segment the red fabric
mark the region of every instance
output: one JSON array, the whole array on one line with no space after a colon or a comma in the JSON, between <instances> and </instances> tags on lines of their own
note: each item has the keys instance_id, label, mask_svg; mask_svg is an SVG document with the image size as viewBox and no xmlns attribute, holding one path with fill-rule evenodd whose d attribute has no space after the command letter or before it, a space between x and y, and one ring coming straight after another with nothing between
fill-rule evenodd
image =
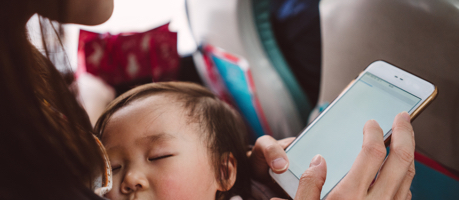
<instances>
[{"instance_id":1,"label":"red fabric","mask_svg":"<svg viewBox=\"0 0 459 200\"><path fill-rule=\"evenodd\" d=\"M415 152L415 160L443 174L452 178L459 181L459 177L452 173L447 169L437 162L418 152Z\"/></svg>"},{"instance_id":2,"label":"red fabric","mask_svg":"<svg viewBox=\"0 0 459 200\"><path fill-rule=\"evenodd\" d=\"M102 34L81 30L80 31L78 55L78 69L77 74L87 72L99 77L111 85L114 86L124 83L128 83L140 79L150 78L154 81L161 81L176 80L177 78L180 58L177 52L177 33L168 31L168 23L152 30L141 33L124 33L116 35L112 35L108 33Z\"/></svg>"}]
</instances>

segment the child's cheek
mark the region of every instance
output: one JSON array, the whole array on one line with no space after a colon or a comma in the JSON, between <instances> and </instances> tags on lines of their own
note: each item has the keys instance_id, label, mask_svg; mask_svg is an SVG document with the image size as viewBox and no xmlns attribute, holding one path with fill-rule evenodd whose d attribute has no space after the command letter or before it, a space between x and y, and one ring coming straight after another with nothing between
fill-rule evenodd
<instances>
[{"instance_id":1,"label":"child's cheek","mask_svg":"<svg viewBox=\"0 0 459 200\"><path fill-rule=\"evenodd\" d=\"M112 189L106 194L103 196L105 197L112 200L116 200L121 199L120 187L121 181L119 177L118 176L114 176L113 178L113 182Z\"/></svg>"},{"instance_id":2,"label":"child's cheek","mask_svg":"<svg viewBox=\"0 0 459 200\"><path fill-rule=\"evenodd\" d=\"M163 174L160 178L159 184L155 186L159 189L156 192L160 200L161 199L165 199L169 200L178 199L193 199L189 197L193 195L193 192L190 187L192 187L191 186L186 178L181 175L185 175L179 171L174 173L168 174ZM187 169L183 169L181 170L185 170Z\"/></svg>"},{"instance_id":3,"label":"child's cheek","mask_svg":"<svg viewBox=\"0 0 459 200\"><path fill-rule=\"evenodd\" d=\"M159 199L190 199L188 200L197 199L207 199L205 193L209 193L209 187L205 184L209 182L208 177L202 175L197 165L180 164L180 165L169 166L167 170L162 172L158 180L159 184L156 185L158 190L156 191ZM204 174L208 175L209 171L206 171ZM214 180L210 180L211 183Z\"/></svg>"}]
</instances>

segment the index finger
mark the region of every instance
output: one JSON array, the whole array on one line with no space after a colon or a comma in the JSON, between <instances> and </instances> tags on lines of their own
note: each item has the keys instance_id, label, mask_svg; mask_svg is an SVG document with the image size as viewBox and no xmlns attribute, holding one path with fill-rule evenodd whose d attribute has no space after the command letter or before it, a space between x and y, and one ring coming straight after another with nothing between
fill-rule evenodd
<instances>
[{"instance_id":1,"label":"index finger","mask_svg":"<svg viewBox=\"0 0 459 200\"><path fill-rule=\"evenodd\" d=\"M373 186L372 189L376 195L381 194L390 195L393 197L399 189L402 182L405 178L410 166L413 162L414 158L415 145L414 138L414 133L410 121L410 117L408 113L404 112L396 116L392 130L392 135L390 151L389 155L383 167L377 180Z\"/></svg>"},{"instance_id":2,"label":"index finger","mask_svg":"<svg viewBox=\"0 0 459 200\"><path fill-rule=\"evenodd\" d=\"M365 123L363 134L364 133L363 139L362 150L361 150L348 173L339 184L340 189L341 187L345 191L352 191L355 193L363 195L367 192L369 187L374 179L382 164L384 160L386 155L386 151L384 143L383 131L375 120L370 120Z\"/></svg>"}]
</instances>

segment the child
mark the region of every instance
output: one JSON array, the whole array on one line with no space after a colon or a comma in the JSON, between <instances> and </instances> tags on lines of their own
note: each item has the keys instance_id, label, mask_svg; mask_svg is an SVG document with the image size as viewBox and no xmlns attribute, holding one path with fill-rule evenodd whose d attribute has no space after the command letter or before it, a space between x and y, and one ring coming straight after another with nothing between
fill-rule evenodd
<instances>
[{"instance_id":1,"label":"child","mask_svg":"<svg viewBox=\"0 0 459 200\"><path fill-rule=\"evenodd\" d=\"M113 101L99 119L96 125L96 132L104 145L110 158L113 175L113 189L105 196L111 200L124 199L169 199L173 200L184 199L229 199L237 194L244 198L249 198L250 182L248 159L246 155L247 146L246 139L247 135L245 125L237 112L206 89L195 84L175 82L144 84L125 93Z\"/></svg>"}]
</instances>

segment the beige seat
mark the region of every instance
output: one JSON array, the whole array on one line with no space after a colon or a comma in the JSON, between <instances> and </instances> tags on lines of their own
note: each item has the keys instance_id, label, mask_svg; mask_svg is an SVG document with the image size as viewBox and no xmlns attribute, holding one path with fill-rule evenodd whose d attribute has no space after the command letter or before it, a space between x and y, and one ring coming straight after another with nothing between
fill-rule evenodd
<instances>
[{"instance_id":1,"label":"beige seat","mask_svg":"<svg viewBox=\"0 0 459 200\"><path fill-rule=\"evenodd\" d=\"M430 81L438 86L439 94L434 102L413 122L416 139L416 150L438 161L445 166L459 171L459 0L346 0L323 0L320 5L323 46L323 71L319 102L331 102L350 81L361 71L372 62L376 60L385 60Z\"/></svg>"},{"instance_id":2,"label":"beige seat","mask_svg":"<svg viewBox=\"0 0 459 200\"><path fill-rule=\"evenodd\" d=\"M301 112L301 107L296 104L302 98L297 98L302 95L291 91L300 91L299 84L296 90L290 90L297 80L288 80L290 84L285 81L286 76L281 76L275 64L281 63L279 57L273 62L274 55L266 50L266 43L271 43L270 47L276 46L273 40L263 42L261 36L265 36L272 33L265 31L261 34L259 29L269 29L269 23L256 24L257 21L269 21L269 12L265 12L265 15L260 15L255 12L260 10L253 1L245 0L227 0L223 1L213 0L187 0L188 15L193 34L197 44L209 44L221 48L230 53L246 60L252 73L257 96L274 137L278 139L296 135L304 128L307 117L302 119L302 113L306 116L309 114ZM195 64L201 69L205 67L199 52L194 54ZM269 11L269 1L256 1L262 4L262 10ZM269 48L271 52L276 50L273 48ZM254 15L259 17L254 21ZM200 71L201 75L206 73ZM205 75L203 79L206 80Z\"/></svg>"}]
</instances>

